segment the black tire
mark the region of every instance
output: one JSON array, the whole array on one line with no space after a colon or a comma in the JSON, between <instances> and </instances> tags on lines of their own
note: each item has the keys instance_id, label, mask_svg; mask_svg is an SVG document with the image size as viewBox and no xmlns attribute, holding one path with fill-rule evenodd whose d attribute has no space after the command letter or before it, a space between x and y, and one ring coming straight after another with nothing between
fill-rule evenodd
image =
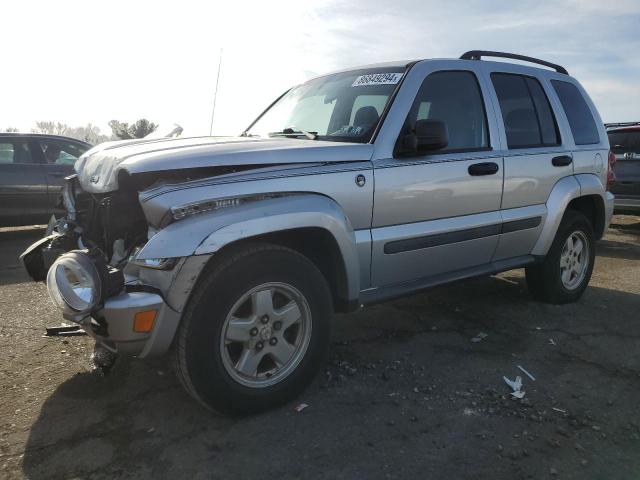
<instances>
[{"instance_id":1,"label":"black tire","mask_svg":"<svg viewBox=\"0 0 640 480\"><path fill-rule=\"evenodd\" d=\"M204 272L187 305L177 334L173 350L175 370L184 387L197 400L207 408L226 414L240 415L263 411L281 404L293 398L303 391L313 379L320 368L329 343L331 318L333 313L332 298L324 277L315 265L303 255L284 247L268 244L255 244L230 251ZM242 385L231 376L224 366L220 341L225 320L233 305L247 292L255 287L270 282L281 282L292 286L299 291L307 302L311 316L311 334L307 348L299 364L276 384L259 388Z\"/></svg>"},{"instance_id":2,"label":"black tire","mask_svg":"<svg viewBox=\"0 0 640 480\"><path fill-rule=\"evenodd\" d=\"M551 247L544 260L537 264L526 267L526 279L529 290L535 299L554 304L563 304L577 301L581 296L588 285L595 264L595 239L592 225L583 213L573 210L567 210L562 220ZM584 276L580 282L571 289L566 288L561 277L561 256L567 238L575 232L580 232L586 240L588 248L588 264L584 272Z\"/></svg>"}]
</instances>

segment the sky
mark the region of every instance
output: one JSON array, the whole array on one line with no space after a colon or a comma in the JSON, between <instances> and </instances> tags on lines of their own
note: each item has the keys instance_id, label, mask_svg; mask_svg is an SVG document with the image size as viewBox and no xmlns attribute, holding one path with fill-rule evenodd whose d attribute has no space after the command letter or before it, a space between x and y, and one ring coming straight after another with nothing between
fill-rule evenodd
<instances>
[{"instance_id":1,"label":"sky","mask_svg":"<svg viewBox=\"0 0 640 480\"><path fill-rule=\"evenodd\" d=\"M424 0L316 0L312 2L280 0L195 1L97 0L4 0L2 8L0 90L0 130L13 126L27 132L40 120L60 121L74 127L91 123L110 133L107 123L113 119L128 122L144 117L168 129L174 122L183 126L185 135L208 135L221 50L222 61L213 128L213 135L237 135L283 91L314 76L342 68L399 59L458 58L464 51L475 49L506 51L537 57L565 66L587 89L605 122L640 120L640 0L559 0L555 1L499 0L438 1Z\"/></svg>"}]
</instances>

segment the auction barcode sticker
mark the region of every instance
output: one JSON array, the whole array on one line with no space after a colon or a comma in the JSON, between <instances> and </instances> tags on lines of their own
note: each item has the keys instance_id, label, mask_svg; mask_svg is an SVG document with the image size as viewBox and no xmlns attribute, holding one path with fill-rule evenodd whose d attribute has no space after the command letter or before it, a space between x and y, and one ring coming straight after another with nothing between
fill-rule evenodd
<instances>
[{"instance_id":1,"label":"auction barcode sticker","mask_svg":"<svg viewBox=\"0 0 640 480\"><path fill-rule=\"evenodd\" d=\"M401 73L378 73L372 74L362 75L356 78L351 87L361 86L378 85L397 84L401 78L403 74Z\"/></svg>"}]
</instances>

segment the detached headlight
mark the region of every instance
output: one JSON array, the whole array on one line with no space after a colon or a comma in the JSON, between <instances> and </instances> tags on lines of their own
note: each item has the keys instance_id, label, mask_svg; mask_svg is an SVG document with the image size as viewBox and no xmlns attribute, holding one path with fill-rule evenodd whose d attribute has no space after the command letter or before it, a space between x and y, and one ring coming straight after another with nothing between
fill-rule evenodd
<instances>
[{"instance_id":1,"label":"detached headlight","mask_svg":"<svg viewBox=\"0 0 640 480\"><path fill-rule=\"evenodd\" d=\"M71 314L79 314L88 313L97 306L101 299L102 293L102 281L96 265L88 255L79 251L73 251L60 256L53 264L47 273L47 285L50 296L56 305L64 312Z\"/></svg>"}]
</instances>

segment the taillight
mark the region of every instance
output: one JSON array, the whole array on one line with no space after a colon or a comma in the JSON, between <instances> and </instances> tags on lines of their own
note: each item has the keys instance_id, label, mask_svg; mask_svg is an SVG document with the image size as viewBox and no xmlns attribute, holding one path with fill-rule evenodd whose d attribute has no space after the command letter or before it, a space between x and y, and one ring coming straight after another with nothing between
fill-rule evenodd
<instances>
[{"instance_id":1,"label":"taillight","mask_svg":"<svg viewBox=\"0 0 640 480\"><path fill-rule=\"evenodd\" d=\"M609 152L608 159L607 183L607 190L609 190L611 186L615 183L616 179L615 172L614 174L613 167L616 162L616 157L614 153L610 150Z\"/></svg>"}]
</instances>

